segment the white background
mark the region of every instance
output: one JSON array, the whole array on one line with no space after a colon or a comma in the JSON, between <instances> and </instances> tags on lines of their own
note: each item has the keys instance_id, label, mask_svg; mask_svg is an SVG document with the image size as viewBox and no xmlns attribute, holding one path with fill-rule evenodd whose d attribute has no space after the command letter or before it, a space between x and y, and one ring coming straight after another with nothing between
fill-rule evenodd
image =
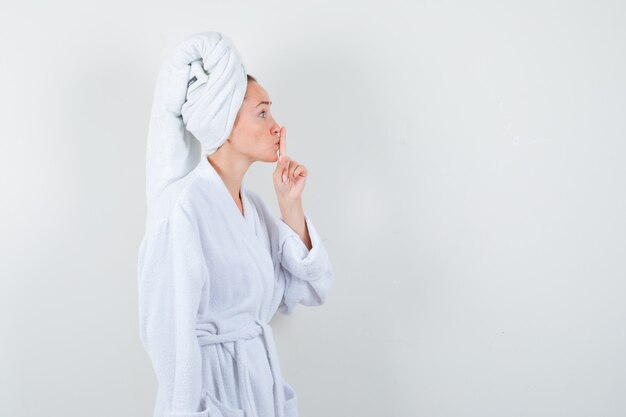
<instances>
[{"instance_id":1,"label":"white background","mask_svg":"<svg viewBox=\"0 0 626 417\"><path fill-rule=\"evenodd\" d=\"M269 93L276 119L288 129L287 154L310 168L303 203L326 243L337 274L326 305L298 308L294 314L273 319L283 373L298 392L301 417L335 416L388 417L592 417L626 415L626 187L626 6L620 1L331 1L321 2L105 1L0 2L1 51L0 234L0 408L2 416L151 417L157 381L137 335L136 253L144 230L145 146L152 95L158 68L167 51L190 33L217 30L232 38L249 70ZM253 165L244 181L277 210L271 178L272 163Z\"/></svg>"}]
</instances>

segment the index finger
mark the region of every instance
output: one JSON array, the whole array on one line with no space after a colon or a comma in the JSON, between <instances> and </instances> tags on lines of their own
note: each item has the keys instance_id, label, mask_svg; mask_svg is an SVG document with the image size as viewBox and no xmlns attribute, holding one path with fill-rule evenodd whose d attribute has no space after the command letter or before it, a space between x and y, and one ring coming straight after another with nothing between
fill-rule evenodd
<instances>
[{"instance_id":1,"label":"index finger","mask_svg":"<svg viewBox=\"0 0 626 417\"><path fill-rule=\"evenodd\" d=\"M284 126L282 126L280 131L279 142L279 150L280 156L282 156L286 155L286 130Z\"/></svg>"}]
</instances>

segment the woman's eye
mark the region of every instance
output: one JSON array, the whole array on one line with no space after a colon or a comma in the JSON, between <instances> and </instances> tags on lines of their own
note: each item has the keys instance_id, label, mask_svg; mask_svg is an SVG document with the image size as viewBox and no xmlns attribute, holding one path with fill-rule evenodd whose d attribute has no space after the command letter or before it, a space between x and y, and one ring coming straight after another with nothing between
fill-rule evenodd
<instances>
[{"instance_id":1,"label":"woman's eye","mask_svg":"<svg viewBox=\"0 0 626 417\"><path fill-rule=\"evenodd\" d=\"M263 111L259 114L262 115L260 114L265 114L266 112L267 111Z\"/></svg>"}]
</instances>

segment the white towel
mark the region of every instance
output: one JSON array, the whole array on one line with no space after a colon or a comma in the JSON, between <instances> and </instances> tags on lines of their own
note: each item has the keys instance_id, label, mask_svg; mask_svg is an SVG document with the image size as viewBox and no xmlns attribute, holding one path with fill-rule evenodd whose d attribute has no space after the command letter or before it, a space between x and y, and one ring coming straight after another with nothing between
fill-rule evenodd
<instances>
[{"instance_id":1,"label":"white towel","mask_svg":"<svg viewBox=\"0 0 626 417\"><path fill-rule=\"evenodd\" d=\"M149 208L166 186L188 174L198 164L199 158L210 154L223 144L230 135L235 119L243 101L247 86L247 72L240 56L231 39L218 32L210 31L189 35L167 55L159 70L152 104L148 134L146 169L146 195Z\"/></svg>"}]
</instances>

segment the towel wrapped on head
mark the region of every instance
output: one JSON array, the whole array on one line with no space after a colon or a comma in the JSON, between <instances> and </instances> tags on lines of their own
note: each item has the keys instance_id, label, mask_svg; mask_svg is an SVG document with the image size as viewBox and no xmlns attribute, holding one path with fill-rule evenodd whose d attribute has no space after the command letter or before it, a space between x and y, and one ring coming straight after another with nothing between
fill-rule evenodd
<instances>
[{"instance_id":1,"label":"towel wrapped on head","mask_svg":"<svg viewBox=\"0 0 626 417\"><path fill-rule=\"evenodd\" d=\"M231 39L218 32L211 31L198 33L187 37L169 53L160 68L152 104L148 134L146 172L146 189L148 206L166 186L188 174L196 166L200 159L212 153L223 144L230 135L238 112L241 107L247 87L247 71L239 53Z\"/></svg>"},{"instance_id":2,"label":"towel wrapped on head","mask_svg":"<svg viewBox=\"0 0 626 417\"><path fill-rule=\"evenodd\" d=\"M236 116L241 105L246 91L247 81L246 71L238 52L230 39L215 32L210 32L208 38L203 35L198 37L200 52L202 59L191 62L191 69L187 86L187 98L182 107L182 117L187 129L202 143L203 155L211 154L226 141L232 129Z\"/></svg>"}]
</instances>

